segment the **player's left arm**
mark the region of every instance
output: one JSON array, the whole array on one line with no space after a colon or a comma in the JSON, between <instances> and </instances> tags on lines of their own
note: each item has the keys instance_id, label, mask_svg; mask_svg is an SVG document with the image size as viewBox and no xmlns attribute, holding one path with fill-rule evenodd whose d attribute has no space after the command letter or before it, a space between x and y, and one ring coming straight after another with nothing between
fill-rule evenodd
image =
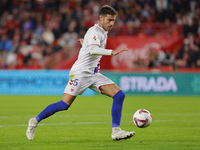
<instances>
[{"instance_id":1,"label":"player's left arm","mask_svg":"<svg viewBox=\"0 0 200 150\"><path fill-rule=\"evenodd\" d=\"M83 44L83 38L81 38L77 40L79 41L82 46Z\"/></svg>"}]
</instances>

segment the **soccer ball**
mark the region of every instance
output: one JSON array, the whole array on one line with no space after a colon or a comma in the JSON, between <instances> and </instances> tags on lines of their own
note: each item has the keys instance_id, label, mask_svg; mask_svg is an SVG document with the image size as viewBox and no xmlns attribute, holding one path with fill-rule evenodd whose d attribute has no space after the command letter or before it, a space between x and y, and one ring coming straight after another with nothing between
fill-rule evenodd
<instances>
[{"instance_id":1,"label":"soccer ball","mask_svg":"<svg viewBox=\"0 0 200 150\"><path fill-rule=\"evenodd\" d=\"M152 121L152 117L149 111L145 109L140 109L136 111L133 116L133 121L136 126L140 128L144 128L148 126L149 126Z\"/></svg>"}]
</instances>

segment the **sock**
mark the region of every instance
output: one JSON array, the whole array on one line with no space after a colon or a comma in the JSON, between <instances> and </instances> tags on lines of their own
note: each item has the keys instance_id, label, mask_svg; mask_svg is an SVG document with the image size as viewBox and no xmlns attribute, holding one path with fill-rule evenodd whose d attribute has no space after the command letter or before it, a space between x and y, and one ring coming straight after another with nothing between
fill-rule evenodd
<instances>
[{"instance_id":1,"label":"sock","mask_svg":"<svg viewBox=\"0 0 200 150\"><path fill-rule=\"evenodd\" d=\"M65 102L61 100L62 101L60 101L56 103L54 103L46 107L36 118L37 121L39 122L44 119L52 115L56 112L58 111L67 110L69 107L69 105L65 103Z\"/></svg>"},{"instance_id":2,"label":"sock","mask_svg":"<svg viewBox=\"0 0 200 150\"><path fill-rule=\"evenodd\" d=\"M113 102L111 114L112 116L112 127L119 127L120 125L121 119L121 115L123 104L123 103L125 96L124 92L122 90L121 89L117 94L113 96Z\"/></svg>"}]
</instances>

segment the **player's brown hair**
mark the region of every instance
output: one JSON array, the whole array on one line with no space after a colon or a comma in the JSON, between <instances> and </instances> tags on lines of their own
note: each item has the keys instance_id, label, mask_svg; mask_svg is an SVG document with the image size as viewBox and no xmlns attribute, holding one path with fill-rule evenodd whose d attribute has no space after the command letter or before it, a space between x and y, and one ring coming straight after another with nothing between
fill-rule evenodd
<instances>
[{"instance_id":1,"label":"player's brown hair","mask_svg":"<svg viewBox=\"0 0 200 150\"><path fill-rule=\"evenodd\" d=\"M117 16L118 14L118 12L112 7L108 5L103 5L105 6L102 6L100 11L100 15L105 16L109 14L109 15L113 15Z\"/></svg>"}]
</instances>

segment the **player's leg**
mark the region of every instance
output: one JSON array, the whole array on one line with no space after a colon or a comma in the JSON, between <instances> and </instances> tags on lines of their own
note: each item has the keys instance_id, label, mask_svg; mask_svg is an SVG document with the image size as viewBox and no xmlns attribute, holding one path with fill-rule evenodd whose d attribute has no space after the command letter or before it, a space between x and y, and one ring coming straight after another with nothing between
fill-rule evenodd
<instances>
[{"instance_id":1,"label":"player's leg","mask_svg":"<svg viewBox=\"0 0 200 150\"><path fill-rule=\"evenodd\" d=\"M124 131L120 129L121 115L123 104L123 103L125 96L124 92L115 84L111 84L107 85L104 85L100 87L100 89L101 93L108 96L113 98L113 102L111 114L112 114L112 131L111 136L113 140L117 140L126 139L130 138L135 135L135 132L133 131L130 132Z\"/></svg>"},{"instance_id":2,"label":"player's leg","mask_svg":"<svg viewBox=\"0 0 200 150\"><path fill-rule=\"evenodd\" d=\"M35 130L39 122L44 119L50 116L59 111L67 110L73 102L75 100L76 96L82 93L88 87L90 82L87 78L83 77L80 75L74 76L76 75L71 75L68 83L64 91L64 93L61 101L52 104L46 107L37 117L33 118L30 119L29 122L28 128L26 134L28 139L31 140L34 138Z\"/></svg>"},{"instance_id":3,"label":"player's leg","mask_svg":"<svg viewBox=\"0 0 200 150\"><path fill-rule=\"evenodd\" d=\"M50 116L59 111L67 110L70 106L76 97L77 96L73 96L66 93L64 93L61 101L51 104L44 109L36 118L37 122L39 122L44 119Z\"/></svg>"},{"instance_id":4,"label":"player's leg","mask_svg":"<svg viewBox=\"0 0 200 150\"><path fill-rule=\"evenodd\" d=\"M56 103L51 104L44 109L37 117L33 118L30 119L28 125L28 127L26 133L28 139L31 140L34 138L35 130L39 122L44 119L48 117L49 117L55 113L59 111L67 110L75 99L76 97L77 96L73 96L66 93L64 93L61 101L60 101Z\"/></svg>"},{"instance_id":5,"label":"player's leg","mask_svg":"<svg viewBox=\"0 0 200 150\"><path fill-rule=\"evenodd\" d=\"M98 73L94 75L93 80L94 81L95 81L90 88L100 93L108 96L113 98L113 102L111 114L112 114L112 127L118 127L120 126L121 116L122 109L123 105L123 100L124 102L125 95L121 89L111 80L105 76L99 73Z\"/></svg>"},{"instance_id":6,"label":"player's leg","mask_svg":"<svg viewBox=\"0 0 200 150\"><path fill-rule=\"evenodd\" d=\"M124 92L115 84L111 84L107 85L104 85L100 87L100 89L101 93L108 96L113 98L113 102L111 114L112 114L112 127L118 127L120 126L121 118L122 109L125 96Z\"/></svg>"},{"instance_id":7,"label":"player's leg","mask_svg":"<svg viewBox=\"0 0 200 150\"><path fill-rule=\"evenodd\" d=\"M123 100L124 102L125 95L121 89L111 80L103 75L99 73L98 73L93 77L93 81L95 81L90 88L100 93L108 96L113 98L113 102L111 114L112 114L112 132L111 136L113 140L117 140L124 139L132 137L135 133L134 131L130 132L127 132L120 129L121 115L123 104Z\"/></svg>"}]
</instances>

